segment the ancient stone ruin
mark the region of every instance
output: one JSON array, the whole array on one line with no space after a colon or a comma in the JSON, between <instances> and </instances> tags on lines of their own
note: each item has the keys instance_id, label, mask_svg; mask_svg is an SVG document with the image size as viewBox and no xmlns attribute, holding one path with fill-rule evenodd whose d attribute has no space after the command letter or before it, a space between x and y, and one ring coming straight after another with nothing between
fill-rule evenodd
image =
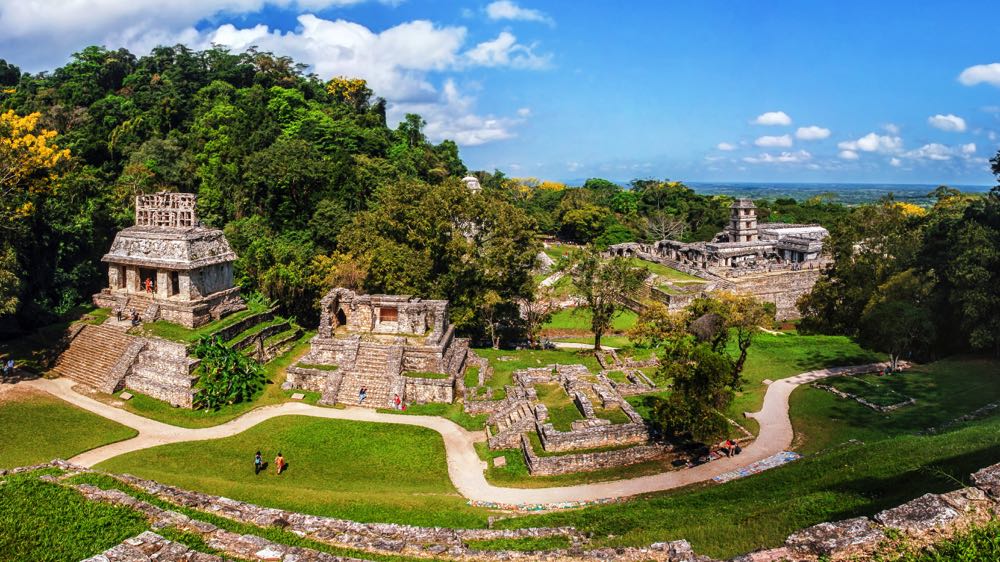
<instances>
[{"instance_id":1,"label":"ancient stone ruin","mask_svg":"<svg viewBox=\"0 0 1000 562\"><path fill-rule=\"evenodd\" d=\"M75 325L67 335L68 347L57 360L53 372L104 393L111 393L126 388L181 407L192 407L199 360L191 355L192 344L168 340L145 333L132 322L133 313L139 323L161 320L189 328L203 326L246 308L233 279L232 263L237 259L221 230L201 227L195 211L196 197L186 193L159 193L136 197L136 224L120 232L103 260L108 264L109 285L94 297L95 305L112 309L112 318L103 325ZM286 350L298 336L286 322L273 322L273 310L249 314L235 322L224 322L209 333L263 362ZM254 332L244 339L237 337L244 332ZM264 329L255 330L261 323L269 323Z\"/></svg>"},{"instance_id":2,"label":"ancient stone ruin","mask_svg":"<svg viewBox=\"0 0 1000 562\"><path fill-rule=\"evenodd\" d=\"M344 403L379 408L393 408L397 395L402 403L453 402L455 395L456 378L463 372L468 351L468 340L456 338L448 317L448 301L426 300L398 295L364 295L342 288L334 288L322 299L320 324L317 336L312 340L310 351L294 366L288 369L286 387L322 392L321 403ZM366 389L365 399L361 400L360 391Z\"/></svg>"},{"instance_id":3,"label":"ancient stone ruin","mask_svg":"<svg viewBox=\"0 0 1000 562\"><path fill-rule=\"evenodd\" d=\"M691 300L707 291L718 289L746 293L777 306L777 319L798 318L797 299L810 291L826 261L822 254L823 242L829 233L822 226L778 223L757 223L756 206L748 199L739 199L730 206L731 217L728 226L710 242L687 243L674 240L662 240L651 244L627 243L610 246L606 255L634 257L665 265L702 279L707 283L695 286L670 285L666 290L657 286L651 286L651 298L664 303L672 310L684 308Z\"/></svg>"},{"instance_id":4,"label":"ancient stone ruin","mask_svg":"<svg viewBox=\"0 0 1000 562\"><path fill-rule=\"evenodd\" d=\"M108 266L108 286L93 297L96 306L137 311L146 322L162 319L191 328L206 324L232 310L243 308L238 287L234 286L232 264L237 258L221 230L202 227L195 212L195 194L164 192L136 197L136 223L117 234L110 250L102 259Z\"/></svg>"}]
</instances>

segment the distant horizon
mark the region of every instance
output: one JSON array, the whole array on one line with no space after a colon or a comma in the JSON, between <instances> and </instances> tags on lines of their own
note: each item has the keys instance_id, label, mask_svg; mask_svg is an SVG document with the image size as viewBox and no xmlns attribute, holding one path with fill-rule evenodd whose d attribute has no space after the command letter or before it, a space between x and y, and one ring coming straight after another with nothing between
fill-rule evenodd
<instances>
[{"instance_id":1,"label":"distant horizon","mask_svg":"<svg viewBox=\"0 0 1000 562\"><path fill-rule=\"evenodd\" d=\"M894 187L935 188L942 185L958 189L965 188L972 188L978 191L988 191L999 184L976 184L901 182L875 182L853 181L826 181L820 182L814 181L806 182L784 181L742 181L720 180L675 180L671 177L671 181L678 181L689 187L706 186L793 186L798 187L821 186L836 186L849 187L853 186ZM581 186L589 179L594 179L599 176L585 178L577 178L569 180L556 180L568 186L575 187ZM609 179L610 181L624 187L628 186L632 180L625 181ZM637 179L648 179L646 178L633 178Z\"/></svg>"}]
</instances>

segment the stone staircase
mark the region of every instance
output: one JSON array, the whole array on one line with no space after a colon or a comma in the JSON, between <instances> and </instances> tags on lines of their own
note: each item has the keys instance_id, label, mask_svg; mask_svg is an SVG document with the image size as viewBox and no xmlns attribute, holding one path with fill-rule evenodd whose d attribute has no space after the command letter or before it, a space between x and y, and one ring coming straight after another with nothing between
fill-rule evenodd
<instances>
[{"instance_id":1,"label":"stone staircase","mask_svg":"<svg viewBox=\"0 0 1000 562\"><path fill-rule=\"evenodd\" d=\"M488 444L491 449L514 448L519 446L521 434L531 429L535 423L535 417L529 401L518 400L496 413L490 416L489 423L496 426L496 432L489 436Z\"/></svg>"},{"instance_id":2,"label":"stone staircase","mask_svg":"<svg viewBox=\"0 0 1000 562\"><path fill-rule=\"evenodd\" d=\"M124 377L144 344L143 340L130 336L115 328L98 325L85 325L72 339L68 347L58 358L51 372L104 392L111 393L121 388Z\"/></svg>"},{"instance_id":3,"label":"stone staircase","mask_svg":"<svg viewBox=\"0 0 1000 562\"><path fill-rule=\"evenodd\" d=\"M401 363L403 349L401 345L370 344L363 342L359 344L357 357L353 368L346 371L337 391L337 402L349 405L357 405L360 388L367 388L367 397L361 406L375 408L393 408L394 392L398 391L401 374Z\"/></svg>"}]
</instances>

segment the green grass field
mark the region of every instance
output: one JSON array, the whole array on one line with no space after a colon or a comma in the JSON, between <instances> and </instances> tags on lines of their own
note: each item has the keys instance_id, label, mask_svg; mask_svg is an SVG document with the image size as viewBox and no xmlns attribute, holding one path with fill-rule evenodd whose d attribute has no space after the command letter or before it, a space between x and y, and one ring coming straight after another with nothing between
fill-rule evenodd
<instances>
[{"instance_id":1,"label":"green grass field","mask_svg":"<svg viewBox=\"0 0 1000 562\"><path fill-rule=\"evenodd\" d=\"M973 357L954 357L880 378L879 382L898 393L916 399L916 403L884 415L865 407L852 400L840 398L827 391L807 386L800 387L793 392L790 400L793 425L799 450L810 452L819 450L853 439L869 442L917 432L942 424L1000 399L1000 366L995 360Z\"/></svg>"},{"instance_id":2,"label":"green grass field","mask_svg":"<svg viewBox=\"0 0 1000 562\"><path fill-rule=\"evenodd\" d=\"M43 393L20 394L0 404L0 425L3 429L3 436L0 440L0 468L9 468L47 462L57 458L68 459L82 452L111 443L131 438L138 434L135 430L90 413Z\"/></svg>"},{"instance_id":3,"label":"green grass field","mask_svg":"<svg viewBox=\"0 0 1000 562\"><path fill-rule=\"evenodd\" d=\"M557 431L570 431L573 421L583 419L583 416L573 401L559 383L551 383L549 384L539 384L535 385L539 402L547 407L549 416L548 420Z\"/></svg>"},{"instance_id":4,"label":"green grass field","mask_svg":"<svg viewBox=\"0 0 1000 562\"><path fill-rule=\"evenodd\" d=\"M503 398L503 387L512 383L512 373L517 370L529 368L542 367L552 364L583 364L595 373L600 370L600 366L591 351L583 350L496 350L489 348L477 348L473 350L480 356L489 361L494 371L494 375L486 384L495 390L494 398L499 399ZM511 360L500 360L507 357Z\"/></svg>"},{"instance_id":5,"label":"green grass field","mask_svg":"<svg viewBox=\"0 0 1000 562\"><path fill-rule=\"evenodd\" d=\"M144 324L136 331L141 335L147 335L184 343L193 343L202 337L234 324L260 311L247 309L229 315L221 319L193 329L162 320Z\"/></svg>"},{"instance_id":6,"label":"green grass field","mask_svg":"<svg viewBox=\"0 0 1000 562\"><path fill-rule=\"evenodd\" d=\"M7 561L60 562L82 560L109 548L149 528L144 516L130 509L96 502L88 502L78 492L53 484L39 481L35 474L28 473L5 479L0 496L0 560Z\"/></svg>"},{"instance_id":7,"label":"green grass field","mask_svg":"<svg viewBox=\"0 0 1000 562\"><path fill-rule=\"evenodd\" d=\"M543 326L543 331L564 330L584 331L589 332L591 328L591 313L585 309L568 308L560 310L553 315L549 322ZM629 310L625 310L614 318L612 322L611 332L623 332L636 324L639 315Z\"/></svg>"},{"instance_id":8,"label":"green grass field","mask_svg":"<svg viewBox=\"0 0 1000 562\"><path fill-rule=\"evenodd\" d=\"M286 353L274 359L264 366L268 384L250 401L221 407L217 410L195 410L184 408L176 408L165 402L131 391L133 398L126 402L124 408L129 411L155 420L185 428L198 428L218 425L231 420L255 408L289 401L293 391L281 390L281 385L285 380L285 370L309 350L309 341L316 332L307 332L301 336L294 346ZM305 402L315 403L319 396L315 393L308 393Z\"/></svg>"},{"instance_id":9,"label":"green grass field","mask_svg":"<svg viewBox=\"0 0 1000 562\"><path fill-rule=\"evenodd\" d=\"M758 333L750 347L743 375L745 383L727 412L729 416L755 433L757 429L756 421L743 419L742 412L754 412L760 410L767 387L761 382L766 379L775 380L804 372L829 367L870 363L886 359L884 355L865 350L849 338L841 336L803 335L795 333L783 333L779 335ZM735 357L735 349L733 344L731 351Z\"/></svg>"},{"instance_id":10,"label":"green grass field","mask_svg":"<svg viewBox=\"0 0 1000 562\"><path fill-rule=\"evenodd\" d=\"M127 454L99 464L99 468L113 472L131 474L186 488L246 501L308 513L348 518L354 520L462 527L479 527L485 524L487 511L468 507L452 485L448 476L444 445L440 435L429 429L410 426L320 419L297 416L288 416L269 420L237 435L223 439L167 445ZM279 450L289 462L288 472L276 476L273 466L259 476L254 474L252 460L256 450L261 450L266 460L272 461Z\"/></svg>"},{"instance_id":11,"label":"green grass field","mask_svg":"<svg viewBox=\"0 0 1000 562\"><path fill-rule=\"evenodd\" d=\"M681 281L705 283L705 280L658 263L646 261L639 258L629 258L630 264L634 267L638 267L643 268L656 275L670 281Z\"/></svg>"}]
</instances>

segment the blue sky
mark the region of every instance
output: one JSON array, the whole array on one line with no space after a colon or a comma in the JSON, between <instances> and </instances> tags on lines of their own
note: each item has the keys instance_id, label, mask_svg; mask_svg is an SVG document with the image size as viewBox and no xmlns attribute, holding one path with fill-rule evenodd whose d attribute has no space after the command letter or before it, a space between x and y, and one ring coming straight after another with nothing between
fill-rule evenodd
<instances>
[{"instance_id":1,"label":"blue sky","mask_svg":"<svg viewBox=\"0 0 1000 562\"><path fill-rule=\"evenodd\" d=\"M155 44L181 42L200 48L218 42L240 49L253 44L309 64L323 79L342 74L362 76L390 103L390 118L397 120L407 112L419 112L428 120L428 136L458 140L466 163L473 169L500 169L509 175L568 180L597 176L622 181L638 177L667 177L692 181L870 182L992 184L987 161L1000 147L1000 29L992 2L795 1L751 2L548 2L528 0L462 3L422 0L387 2L356 0L82 0L57 8L48 0L0 0L0 29L11 30L0 38L0 56L35 72L63 64L71 52L93 43L145 52Z\"/></svg>"}]
</instances>

